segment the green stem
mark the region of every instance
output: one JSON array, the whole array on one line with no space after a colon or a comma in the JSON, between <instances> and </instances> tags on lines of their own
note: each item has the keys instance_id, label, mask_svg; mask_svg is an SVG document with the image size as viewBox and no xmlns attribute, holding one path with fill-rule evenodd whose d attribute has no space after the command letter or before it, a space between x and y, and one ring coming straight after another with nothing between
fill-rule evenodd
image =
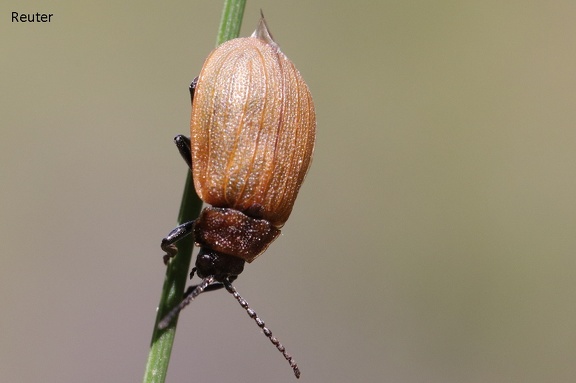
<instances>
[{"instance_id":1,"label":"green stem","mask_svg":"<svg viewBox=\"0 0 576 383\"><path fill-rule=\"evenodd\" d=\"M143 381L145 383L161 383L165 381L175 335L178 316L173 321L165 330L158 329L158 323L167 313L181 301L185 287L191 260L192 251L194 246L193 237L187 237L178 242L178 253L168 264L152 336L151 344ZM225 0L217 41L218 45L230 39L238 37L242 21L246 0ZM194 189L190 170L187 176L178 219L178 224L194 220L199 214L203 203L198 197Z\"/></svg>"},{"instance_id":2,"label":"green stem","mask_svg":"<svg viewBox=\"0 0 576 383\"><path fill-rule=\"evenodd\" d=\"M225 0L221 21L216 43L217 46L224 42L239 37L240 27L241 27L246 0Z\"/></svg>"}]
</instances>

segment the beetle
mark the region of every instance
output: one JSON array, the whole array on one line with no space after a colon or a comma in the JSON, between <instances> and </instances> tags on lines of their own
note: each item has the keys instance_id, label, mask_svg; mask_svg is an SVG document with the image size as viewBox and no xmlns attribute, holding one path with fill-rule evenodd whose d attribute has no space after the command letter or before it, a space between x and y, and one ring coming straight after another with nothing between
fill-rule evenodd
<instances>
[{"instance_id":1,"label":"beetle","mask_svg":"<svg viewBox=\"0 0 576 383\"><path fill-rule=\"evenodd\" d=\"M197 194L210 207L205 207L196 220L184 223L174 229L162 240L161 247L166 253L165 262L177 253L176 242L191 233L200 249L190 278L196 273L202 280L200 284L189 287L182 302L165 316L159 324L159 328L166 328L178 313L202 292L223 287L233 295L287 360L298 378L300 374L297 364L262 321L233 287L232 283L242 271L246 262L251 263L278 237L291 212L300 187L310 166L315 142L316 119L314 106L309 89L299 72L275 42L262 15L255 31L250 37L233 39L220 45L209 54L198 77L192 81L190 88L192 107L189 139L181 135L175 138L176 146L191 169Z\"/></svg>"}]
</instances>

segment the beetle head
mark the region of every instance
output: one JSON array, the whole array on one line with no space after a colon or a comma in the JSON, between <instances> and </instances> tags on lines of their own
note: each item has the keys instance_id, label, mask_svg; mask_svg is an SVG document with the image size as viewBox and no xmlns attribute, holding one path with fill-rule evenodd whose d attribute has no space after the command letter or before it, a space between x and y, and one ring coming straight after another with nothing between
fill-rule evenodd
<instances>
[{"instance_id":1,"label":"beetle head","mask_svg":"<svg viewBox=\"0 0 576 383\"><path fill-rule=\"evenodd\" d=\"M205 278L209 276L213 276L215 280L221 282L230 278L233 277L234 280L243 270L245 261L241 258L225 254L204 247L201 248L196 260L196 267L197 273L200 278Z\"/></svg>"}]
</instances>

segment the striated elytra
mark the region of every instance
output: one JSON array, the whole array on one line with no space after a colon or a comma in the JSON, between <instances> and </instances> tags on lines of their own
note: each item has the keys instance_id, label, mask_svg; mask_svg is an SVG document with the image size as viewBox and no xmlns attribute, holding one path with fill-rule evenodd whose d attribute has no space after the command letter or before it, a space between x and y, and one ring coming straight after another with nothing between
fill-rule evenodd
<instances>
[{"instance_id":1,"label":"striated elytra","mask_svg":"<svg viewBox=\"0 0 576 383\"><path fill-rule=\"evenodd\" d=\"M203 201L214 206L235 209L255 218L264 218L277 228L281 228L290 215L296 196L310 164L315 139L315 114L311 95L307 86L295 66L281 51L270 35L262 18L258 28L252 37L234 39L221 45L208 56L199 76L194 95L191 122L191 134L193 174L196 190Z\"/></svg>"},{"instance_id":2,"label":"striated elytra","mask_svg":"<svg viewBox=\"0 0 576 383\"><path fill-rule=\"evenodd\" d=\"M196 273L203 279L201 283L189 288L183 301L160 321L159 328L166 328L178 312L204 291L224 287L232 294L289 362L298 378L301 372L295 362L263 322L240 296L231 284L243 270L245 262L251 262L267 248L279 235L292 210L296 197L310 165L314 148L316 124L315 111L310 91L299 72L273 39L263 16L251 37L231 40L217 47L206 59L199 76L191 84L192 107L190 137L176 136L175 143L192 170L195 189L200 198L212 206L204 208L197 220L179 225L162 242L162 249L167 252L166 260L177 253L175 243L186 235L193 234L195 243L201 248L190 277Z\"/></svg>"}]
</instances>

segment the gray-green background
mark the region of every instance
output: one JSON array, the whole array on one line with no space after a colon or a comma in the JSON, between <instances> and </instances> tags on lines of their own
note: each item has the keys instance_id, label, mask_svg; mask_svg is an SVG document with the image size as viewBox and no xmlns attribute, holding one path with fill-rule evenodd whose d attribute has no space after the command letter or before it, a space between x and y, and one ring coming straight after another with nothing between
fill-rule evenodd
<instances>
[{"instance_id":1,"label":"gray-green background","mask_svg":"<svg viewBox=\"0 0 576 383\"><path fill-rule=\"evenodd\" d=\"M266 254L247 267L235 285L300 363L304 382L574 382L576 378L576 202L576 4L572 1L378 1L248 1L241 35L252 33L262 7L277 41L300 70L312 90L317 109L318 135L313 165L283 233ZM214 44L221 8L221 1L2 1L0 8L0 377L4 382L141 382L164 271L158 242L175 225L186 169L171 140L174 135L188 132L189 108L188 85ZM229 294L221 291L204 295L181 315L168 382L295 382L289 367ZM11 11L54 13L51 24L11 24Z\"/></svg>"}]
</instances>

